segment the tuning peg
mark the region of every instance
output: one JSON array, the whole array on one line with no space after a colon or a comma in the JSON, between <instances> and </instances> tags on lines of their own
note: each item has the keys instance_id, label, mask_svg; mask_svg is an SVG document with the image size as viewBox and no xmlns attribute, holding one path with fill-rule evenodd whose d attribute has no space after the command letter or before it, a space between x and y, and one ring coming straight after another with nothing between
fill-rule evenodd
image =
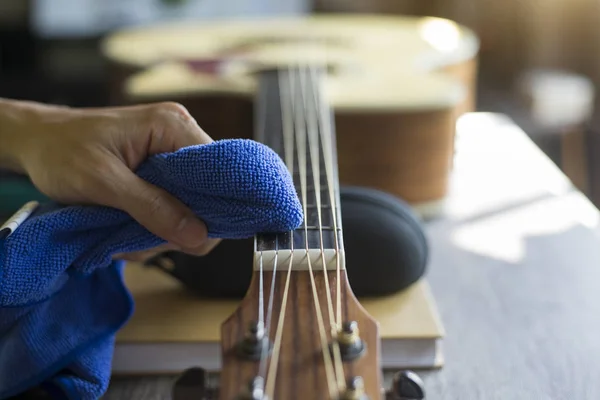
<instances>
[{"instance_id":1,"label":"tuning peg","mask_svg":"<svg viewBox=\"0 0 600 400\"><path fill-rule=\"evenodd\" d=\"M240 400L267 400L264 389L264 380L261 376L257 376L250 380L244 392L237 398Z\"/></svg>"},{"instance_id":2,"label":"tuning peg","mask_svg":"<svg viewBox=\"0 0 600 400\"><path fill-rule=\"evenodd\" d=\"M248 326L244 339L237 344L237 352L240 357L251 360L257 361L266 355L270 353L271 347L271 343L265 331L263 324L259 322L251 322Z\"/></svg>"},{"instance_id":3,"label":"tuning peg","mask_svg":"<svg viewBox=\"0 0 600 400\"><path fill-rule=\"evenodd\" d=\"M420 377L415 373L411 371L403 371L396 374L394 377L391 389L388 398L390 400L421 400L425 398L425 394L424 385Z\"/></svg>"},{"instance_id":4,"label":"tuning peg","mask_svg":"<svg viewBox=\"0 0 600 400\"><path fill-rule=\"evenodd\" d=\"M365 392L364 383L363 379L359 376L354 376L347 382L347 386L346 390L341 397L341 400L369 400L369 399Z\"/></svg>"},{"instance_id":5,"label":"tuning peg","mask_svg":"<svg viewBox=\"0 0 600 400\"><path fill-rule=\"evenodd\" d=\"M341 356L343 361L354 361L363 355L366 350L366 343L360 338L358 324L356 321L350 321L344 323L338 335L338 343L340 347Z\"/></svg>"},{"instance_id":6,"label":"tuning peg","mask_svg":"<svg viewBox=\"0 0 600 400\"><path fill-rule=\"evenodd\" d=\"M176 381L174 385L172 395L174 400L210 400L212 392L208 385L209 380L207 371L201 368L190 368L184 372Z\"/></svg>"}]
</instances>

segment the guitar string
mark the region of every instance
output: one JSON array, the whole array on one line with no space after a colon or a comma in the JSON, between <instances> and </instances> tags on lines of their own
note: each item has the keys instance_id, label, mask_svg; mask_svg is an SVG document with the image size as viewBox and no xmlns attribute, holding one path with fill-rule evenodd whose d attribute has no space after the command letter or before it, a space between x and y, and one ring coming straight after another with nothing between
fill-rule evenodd
<instances>
[{"instance_id":1,"label":"guitar string","mask_svg":"<svg viewBox=\"0 0 600 400\"><path fill-rule=\"evenodd\" d=\"M267 313L264 334L265 340L270 340L271 323L273 307L274 292L276 281L276 274L278 265L279 243L279 239L278 234L275 238L275 248L274 261L269 297L267 308ZM259 373L258 375L264 379L266 379L268 352L269 348L266 345L262 350L260 359L259 368Z\"/></svg>"},{"instance_id":2,"label":"guitar string","mask_svg":"<svg viewBox=\"0 0 600 400\"><path fill-rule=\"evenodd\" d=\"M341 304L341 283L340 278L341 272L340 249L341 251L340 241L338 235L338 218L339 210L338 199L334 192L333 151L333 146L332 142L333 136L333 131L329 121L330 112L324 100L323 95L326 88L322 87L315 91L315 102L319 112L317 113L319 118L320 132L322 132L322 137L325 157L329 157L329 161L325 163L326 174L328 183L329 198L334 231L335 252L336 264L336 319L338 323L338 329L342 319Z\"/></svg>"},{"instance_id":3,"label":"guitar string","mask_svg":"<svg viewBox=\"0 0 600 400\"><path fill-rule=\"evenodd\" d=\"M265 389L268 398L272 398L276 376L276 371L281 343L282 331L285 312L285 306L287 302L293 257L290 257L287 276L282 305L276 336L269 372L270 372ZM322 315L320 315L320 307L316 291L316 287L309 254L307 224L306 218L305 221L305 232L306 252L311 279L311 285L313 289L313 296L318 317L319 326L321 335L321 342L323 349L327 379L331 395L332 390L331 380L335 382L335 378L331 378L331 360L327 351L326 342L327 340L324 334L324 323ZM309 140L313 169L317 171L316 177L313 172L313 179L317 179L315 183L315 189L320 188L320 179L315 178L320 176L320 170L318 164L315 169L315 145L318 153L318 144L316 143L313 135L310 135ZM298 136L298 144L299 159L303 159L304 162L299 162L299 166L306 168L306 138ZM319 223L321 242L321 253L323 261L324 272L326 272L324 254L322 234L322 219L320 215L320 192L315 190L316 203L319 215ZM304 210L306 215L307 208L306 177L306 171L300 170L302 193ZM269 303L266 327L268 333L270 330L270 325L272 309L273 290L275 279L273 278ZM289 127L289 118L285 120L285 110L287 108L282 106L282 116L284 124L284 142L289 134L285 135L290 129L285 129L286 125ZM333 309L331 305L331 296L328 283L327 284L328 293L330 305L330 317L333 318ZM289 169L293 174L293 158L286 157ZM286 85L280 85L282 93L280 101L282 102L285 97L283 87ZM315 132L316 127L314 125L309 128L309 132ZM304 97L305 103L304 105L307 110L311 108L306 106L306 94ZM274 259L275 264L274 273L277 268L277 259ZM289 144L286 148L286 152L289 156ZM301 94L304 87L301 81ZM298 76L302 82L302 77L299 72ZM300 154L300 147L304 147L303 151ZM331 326L335 326L335 321L333 321ZM278 245L277 245L276 256L277 258ZM261 357L261 363L265 358ZM311 117L306 120L312 121ZM344 384L342 376L341 383ZM338 363L341 365L341 358ZM295 123L298 124L298 118ZM292 250L293 248L293 239L292 241ZM338 357L339 355L339 346L338 348ZM341 371L337 367L336 370Z\"/></svg>"},{"instance_id":4,"label":"guitar string","mask_svg":"<svg viewBox=\"0 0 600 400\"><path fill-rule=\"evenodd\" d=\"M306 122L301 114L294 112L296 129L295 129L297 141L299 166L301 184L302 200L305 215L304 222L305 242L307 263L313 296L319 331L326 375L331 399L336 397L335 389L336 381L334 374L331 356L328 350L328 344L326 331L317 290L309 251L307 217L307 193L306 170L307 164L306 155L306 128L302 122ZM302 109L302 89L299 92L300 99L296 104L300 105L295 110Z\"/></svg>"},{"instance_id":5,"label":"guitar string","mask_svg":"<svg viewBox=\"0 0 600 400\"><path fill-rule=\"evenodd\" d=\"M345 385L344 374L339 343L335 340L339 327L339 320L337 321L334 313L332 296L325 256L321 208L322 206L321 198L320 163L320 149L319 145L323 143L323 134L320 129L316 114L317 108L317 103L313 104L314 110L309 100L315 100L316 93L318 86L316 74L311 74L312 67L304 68L302 72L309 77L309 85L315 95L311 96L307 95L304 97L306 112L308 137L313 168L313 178L315 190L315 199L317 211L318 224L320 243L320 252L323 268L323 276L325 284L332 339L334 361L338 390L345 390ZM325 159L327 150L323 148L324 158L324 162L327 163ZM302 85L303 88L308 85Z\"/></svg>"},{"instance_id":6,"label":"guitar string","mask_svg":"<svg viewBox=\"0 0 600 400\"><path fill-rule=\"evenodd\" d=\"M259 257L259 290L258 313L257 332L261 330L264 332L265 321L264 318L264 273L263 256L263 252L261 249ZM266 124L266 112L263 112L257 123L256 132L264 132ZM266 104L265 98L263 98L260 104ZM266 97L266 94L262 96Z\"/></svg>"},{"instance_id":7,"label":"guitar string","mask_svg":"<svg viewBox=\"0 0 600 400\"><path fill-rule=\"evenodd\" d=\"M338 207L334 190L335 181L333 175L333 162L332 129L327 121L330 116L327 108L323 100L323 94L324 86L320 80L314 79L315 84L318 87L313 92L315 95L315 107L317 111L319 126L318 130L321 134L322 143L328 190L335 245L336 277L336 282L337 314L335 318L337 331L331 334L338 334L337 330L341 329L342 320L341 305L341 276L340 252L337 217ZM335 339L334 354L339 363L340 373L339 379L342 390L346 390L346 382L344 378L339 342ZM325 127L330 129L323 129Z\"/></svg>"},{"instance_id":8,"label":"guitar string","mask_svg":"<svg viewBox=\"0 0 600 400\"><path fill-rule=\"evenodd\" d=\"M263 254L261 250L259 261L259 303L258 308L259 306L258 317L258 329L264 329L264 301L263 271L264 271L263 266Z\"/></svg>"},{"instance_id":9,"label":"guitar string","mask_svg":"<svg viewBox=\"0 0 600 400\"><path fill-rule=\"evenodd\" d=\"M294 238L293 231L290 232L291 243L290 256L285 284L283 293L280 313L274 341L268 376L265 387L265 392L267 399L273 399L280 351L287 305L288 296L293 263L294 249ZM288 88L285 83L282 72L278 72L278 79L280 91L280 106L281 110L285 157L287 166L292 177L294 173L294 149L293 126L291 118L292 112L290 109L293 106L289 100L289 95Z\"/></svg>"},{"instance_id":10,"label":"guitar string","mask_svg":"<svg viewBox=\"0 0 600 400\"><path fill-rule=\"evenodd\" d=\"M276 277L278 264L279 246L279 235L275 236L275 252L274 257L271 283L268 300L266 321L264 315L264 276L263 251L260 252L259 291L259 320L262 324L261 340L266 340L269 345L270 341L271 324ZM263 346L259 360L258 376L266 380L268 352L269 346ZM265 133L266 128L266 121L268 111L265 106L258 123L257 131ZM267 104L268 92L262 92L263 96L261 104Z\"/></svg>"},{"instance_id":11,"label":"guitar string","mask_svg":"<svg viewBox=\"0 0 600 400\"><path fill-rule=\"evenodd\" d=\"M261 249L259 259L259 304L258 319L259 323L257 332L262 340L269 340L273 305L274 291L278 260L278 249L279 251L278 237L276 237L276 242L274 260L274 267L272 273L272 278L267 309L267 315L265 320L264 309L264 253ZM266 368L268 356L268 347L263 347L259 359L258 376L266 380ZM257 122L257 132L264 132L266 128L266 123L267 111L266 109L260 114L261 116ZM263 98L260 104L266 104L266 98L268 94L263 92Z\"/></svg>"}]
</instances>

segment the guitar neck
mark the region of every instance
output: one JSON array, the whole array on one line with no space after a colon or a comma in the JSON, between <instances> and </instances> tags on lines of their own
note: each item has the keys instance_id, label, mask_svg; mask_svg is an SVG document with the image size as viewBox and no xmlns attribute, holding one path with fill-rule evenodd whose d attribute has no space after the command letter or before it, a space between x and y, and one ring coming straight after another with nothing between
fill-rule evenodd
<instances>
[{"instance_id":1,"label":"guitar neck","mask_svg":"<svg viewBox=\"0 0 600 400\"><path fill-rule=\"evenodd\" d=\"M261 394L252 398L249 393L266 393L266 399L305 398L307 390L311 399L324 400L378 398L381 390L379 335L377 323L364 311L353 294L348 283L345 269L334 131L330 112L320 100L320 75L315 70L290 69L281 71L266 71L260 73L258 96L255 103L257 125L255 138L277 152L287 165L304 209L304 225L292 232L277 234L260 234L255 237L254 268L253 278L245 297L236 311L222 326L223 367L220 379L220 400L263 398ZM279 273L278 270L287 270L292 273Z\"/></svg>"},{"instance_id":2,"label":"guitar neck","mask_svg":"<svg viewBox=\"0 0 600 400\"><path fill-rule=\"evenodd\" d=\"M341 257L341 268L343 268L343 243L337 163L336 142L332 113L321 93L323 71L309 67L272 70L266 70L259 73L257 95L255 103L255 139L271 148L280 155L291 173L297 193L304 208L305 218L302 226L292 232L258 234L255 239L255 260L261 259L263 269L269 269L278 264L289 263L289 255L294 257L292 269L300 270L306 268L306 254L311 258L313 269L322 269L324 262L327 269L336 269L337 264L336 257Z\"/></svg>"}]
</instances>

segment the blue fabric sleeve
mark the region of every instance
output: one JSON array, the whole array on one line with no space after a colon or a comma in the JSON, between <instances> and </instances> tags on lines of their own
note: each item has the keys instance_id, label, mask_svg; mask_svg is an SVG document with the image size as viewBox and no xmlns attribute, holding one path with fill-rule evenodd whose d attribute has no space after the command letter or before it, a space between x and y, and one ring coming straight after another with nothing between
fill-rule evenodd
<instances>
[{"instance_id":1,"label":"blue fabric sleeve","mask_svg":"<svg viewBox=\"0 0 600 400\"><path fill-rule=\"evenodd\" d=\"M41 384L58 388L69 399L94 399L100 397L108 385L115 335L132 314L133 303L122 280L122 264L111 259L114 254L148 249L164 243L125 213L110 207L45 204L39 208L9 236L0 242L0 400ZM237 239L249 237L261 232L284 232L297 228L303 221L302 209L290 175L280 157L265 145L249 140L233 139L188 147L175 152L152 156L135 171L141 178L166 190L192 209L207 225L210 237Z\"/></svg>"},{"instance_id":2,"label":"blue fabric sleeve","mask_svg":"<svg viewBox=\"0 0 600 400\"><path fill-rule=\"evenodd\" d=\"M68 399L97 399L104 393L109 383L115 336L118 330L129 318L133 309L133 302L122 280L123 264L114 261L109 267L103 268L90 275L71 278L61 289L47 300L30 306L0 308L0 398L4 399L39 385L52 383L65 392Z\"/></svg>"}]
</instances>

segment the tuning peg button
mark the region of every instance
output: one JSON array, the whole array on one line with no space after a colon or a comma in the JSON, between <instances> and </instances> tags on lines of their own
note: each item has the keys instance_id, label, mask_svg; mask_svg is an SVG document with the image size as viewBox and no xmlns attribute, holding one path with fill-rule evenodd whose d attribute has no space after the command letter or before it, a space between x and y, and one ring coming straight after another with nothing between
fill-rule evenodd
<instances>
[{"instance_id":1,"label":"tuning peg button","mask_svg":"<svg viewBox=\"0 0 600 400\"><path fill-rule=\"evenodd\" d=\"M390 394L391 400L421 400L425 398L425 394L424 385L420 377L415 373L411 371L403 371L396 374L394 377Z\"/></svg>"},{"instance_id":2,"label":"tuning peg button","mask_svg":"<svg viewBox=\"0 0 600 400\"><path fill-rule=\"evenodd\" d=\"M366 344L360 337L357 321L350 321L343 324L338 336L338 342L342 360L345 361L354 361L366 353ZM333 351L333 346L330 346Z\"/></svg>"},{"instance_id":3,"label":"tuning peg button","mask_svg":"<svg viewBox=\"0 0 600 400\"><path fill-rule=\"evenodd\" d=\"M182 373L176 381L174 385L172 395L174 400L210 400L211 390L209 389L208 380L209 380L207 371L201 368L190 368Z\"/></svg>"},{"instance_id":4,"label":"tuning peg button","mask_svg":"<svg viewBox=\"0 0 600 400\"><path fill-rule=\"evenodd\" d=\"M237 346L237 355L243 358L250 360L257 361L269 354L271 350L271 343L265 332L263 324L259 322L251 322L248 327L248 329L244 338Z\"/></svg>"}]
</instances>

